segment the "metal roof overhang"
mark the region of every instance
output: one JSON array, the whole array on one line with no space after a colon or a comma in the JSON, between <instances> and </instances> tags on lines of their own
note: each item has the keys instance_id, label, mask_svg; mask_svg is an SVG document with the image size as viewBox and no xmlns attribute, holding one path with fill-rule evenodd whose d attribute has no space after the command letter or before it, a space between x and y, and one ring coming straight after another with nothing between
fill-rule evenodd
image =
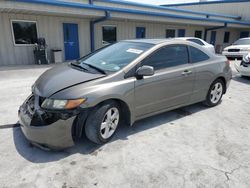
<instances>
[{"instance_id":1,"label":"metal roof overhang","mask_svg":"<svg viewBox=\"0 0 250 188\"><path fill-rule=\"evenodd\" d=\"M177 8L171 7L165 7L163 4L162 6L156 5L143 4L143 3L130 2L123 0L93 0L96 2L101 2L115 4L125 5L134 6L140 7L149 8L166 11L170 11L174 12L185 13L196 15L208 16L213 17L220 17L234 19L239 19L242 17L238 16L225 14L213 13L200 12L196 11L189 10Z\"/></svg>"},{"instance_id":2,"label":"metal roof overhang","mask_svg":"<svg viewBox=\"0 0 250 188\"><path fill-rule=\"evenodd\" d=\"M127 19L136 20L153 21L156 19L160 22L173 23L177 23L187 25L196 25L213 26L223 25L227 22L228 27L239 27L243 28L250 27L250 22L241 21L235 20L219 19L213 18L205 18L198 16L194 16L180 15L168 13L158 12L152 12L140 10L120 8L113 7L101 6L90 4L77 3L60 1L56 0L20 0L16 1L4 1L0 2L0 11L9 12L14 12L36 14L44 14L69 15L83 17L88 17L92 18L104 16L106 11L112 12L112 18L117 19ZM46 10L38 6L33 5L46 5ZM82 11L83 8L86 11Z\"/></svg>"},{"instance_id":3,"label":"metal roof overhang","mask_svg":"<svg viewBox=\"0 0 250 188\"><path fill-rule=\"evenodd\" d=\"M216 4L223 4L227 3L225 4L232 3L239 3L250 2L250 0L215 0L211 1L206 1L196 2L184 3L168 4L161 5L161 6L165 6L169 7L174 6L185 6L200 5Z\"/></svg>"}]
</instances>

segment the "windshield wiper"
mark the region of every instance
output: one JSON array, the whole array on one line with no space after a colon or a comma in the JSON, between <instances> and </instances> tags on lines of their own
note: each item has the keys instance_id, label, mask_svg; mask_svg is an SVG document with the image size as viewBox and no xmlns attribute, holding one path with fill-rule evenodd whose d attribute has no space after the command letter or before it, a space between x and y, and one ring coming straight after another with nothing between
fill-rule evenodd
<instances>
[{"instance_id":1,"label":"windshield wiper","mask_svg":"<svg viewBox=\"0 0 250 188\"><path fill-rule=\"evenodd\" d=\"M83 62L81 63L85 65L86 65L96 70L101 73L106 75L107 74L105 70L104 72L104 70L90 64Z\"/></svg>"},{"instance_id":2,"label":"windshield wiper","mask_svg":"<svg viewBox=\"0 0 250 188\"><path fill-rule=\"evenodd\" d=\"M79 64L78 64L75 62L71 62L70 64L75 67L82 69L86 71L87 71L89 70L85 68Z\"/></svg>"}]
</instances>

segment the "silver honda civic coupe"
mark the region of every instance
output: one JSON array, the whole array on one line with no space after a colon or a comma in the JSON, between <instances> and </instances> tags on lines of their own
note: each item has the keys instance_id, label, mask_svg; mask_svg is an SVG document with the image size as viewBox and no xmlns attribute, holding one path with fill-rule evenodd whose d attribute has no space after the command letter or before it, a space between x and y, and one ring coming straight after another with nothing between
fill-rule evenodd
<instances>
[{"instance_id":1,"label":"silver honda civic coupe","mask_svg":"<svg viewBox=\"0 0 250 188\"><path fill-rule=\"evenodd\" d=\"M232 73L226 57L212 53L192 42L175 39L143 39L139 40L126 40L107 46L75 61L57 66L47 71L39 77L32 87L32 93L21 106L19 110L19 121L23 132L25 136L31 143L44 149L61 149L75 145L74 141L85 134L87 138L95 143L100 144L108 142L112 137L121 123L125 123L129 125L133 125L135 121L147 117L184 106L199 102L203 102L208 106L212 107L220 103L222 97L226 92L228 86L232 76Z\"/></svg>"}]
</instances>

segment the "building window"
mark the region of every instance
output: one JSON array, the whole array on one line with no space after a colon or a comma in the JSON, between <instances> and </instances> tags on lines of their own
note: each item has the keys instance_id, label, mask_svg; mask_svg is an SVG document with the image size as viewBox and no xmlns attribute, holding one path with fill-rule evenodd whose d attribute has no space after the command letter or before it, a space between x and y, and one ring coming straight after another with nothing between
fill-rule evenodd
<instances>
[{"instance_id":1,"label":"building window","mask_svg":"<svg viewBox=\"0 0 250 188\"><path fill-rule=\"evenodd\" d=\"M200 30L196 30L195 33L194 37L195 36L197 38L201 38L202 40L202 31Z\"/></svg>"},{"instance_id":2,"label":"building window","mask_svg":"<svg viewBox=\"0 0 250 188\"><path fill-rule=\"evenodd\" d=\"M117 41L117 31L116 26L104 26L102 27L103 43L104 45L114 43Z\"/></svg>"},{"instance_id":3,"label":"building window","mask_svg":"<svg viewBox=\"0 0 250 188\"><path fill-rule=\"evenodd\" d=\"M178 37L185 37L185 29L178 29Z\"/></svg>"},{"instance_id":4,"label":"building window","mask_svg":"<svg viewBox=\"0 0 250 188\"><path fill-rule=\"evenodd\" d=\"M225 32L224 35L224 43L229 43L230 36L230 32Z\"/></svg>"},{"instance_id":5,"label":"building window","mask_svg":"<svg viewBox=\"0 0 250 188\"><path fill-rule=\"evenodd\" d=\"M241 32L240 33L240 38L245 38L249 37L249 32L247 31L243 31Z\"/></svg>"},{"instance_id":6,"label":"building window","mask_svg":"<svg viewBox=\"0 0 250 188\"><path fill-rule=\"evenodd\" d=\"M175 36L175 30L173 29L167 29L166 32L166 38L174 38Z\"/></svg>"},{"instance_id":7,"label":"building window","mask_svg":"<svg viewBox=\"0 0 250 188\"><path fill-rule=\"evenodd\" d=\"M37 32L37 26L35 21L29 21L15 20L11 20L12 30L14 42L15 45L31 45L37 43L37 37L38 39Z\"/></svg>"},{"instance_id":8,"label":"building window","mask_svg":"<svg viewBox=\"0 0 250 188\"><path fill-rule=\"evenodd\" d=\"M137 39L144 38L145 38L146 34L146 30L145 27L136 27L136 37Z\"/></svg>"}]
</instances>

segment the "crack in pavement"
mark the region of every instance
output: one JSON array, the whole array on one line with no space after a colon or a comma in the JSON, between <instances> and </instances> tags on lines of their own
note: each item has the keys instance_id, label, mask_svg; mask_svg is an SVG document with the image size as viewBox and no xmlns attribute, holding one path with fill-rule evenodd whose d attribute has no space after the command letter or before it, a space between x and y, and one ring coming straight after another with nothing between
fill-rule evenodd
<instances>
[{"instance_id":1,"label":"crack in pavement","mask_svg":"<svg viewBox=\"0 0 250 188\"><path fill-rule=\"evenodd\" d=\"M226 171L224 172L227 179L226 181L229 181L230 180L229 175L232 175L235 171L240 169L241 168L248 168L245 166L241 166L240 164L240 166L231 170L230 172Z\"/></svg>"},{"instance_id":2,"label":"crack in pavement","mask_svg":"<svg viewBox=\"0 0 250 188\"><path fill-rule=\"evenodd\" d=\"M226 179L224 182L226 183L226 182L230 180L229 174L230 175L232 175L235 171L240 169L241 168L247 168L249 167L240 165L236 168L232 169L231 171L227 171L219 169L216 168L208 165L204 165L214 170L221 172L225 175Z\"/></svg>"}]
</instances>

